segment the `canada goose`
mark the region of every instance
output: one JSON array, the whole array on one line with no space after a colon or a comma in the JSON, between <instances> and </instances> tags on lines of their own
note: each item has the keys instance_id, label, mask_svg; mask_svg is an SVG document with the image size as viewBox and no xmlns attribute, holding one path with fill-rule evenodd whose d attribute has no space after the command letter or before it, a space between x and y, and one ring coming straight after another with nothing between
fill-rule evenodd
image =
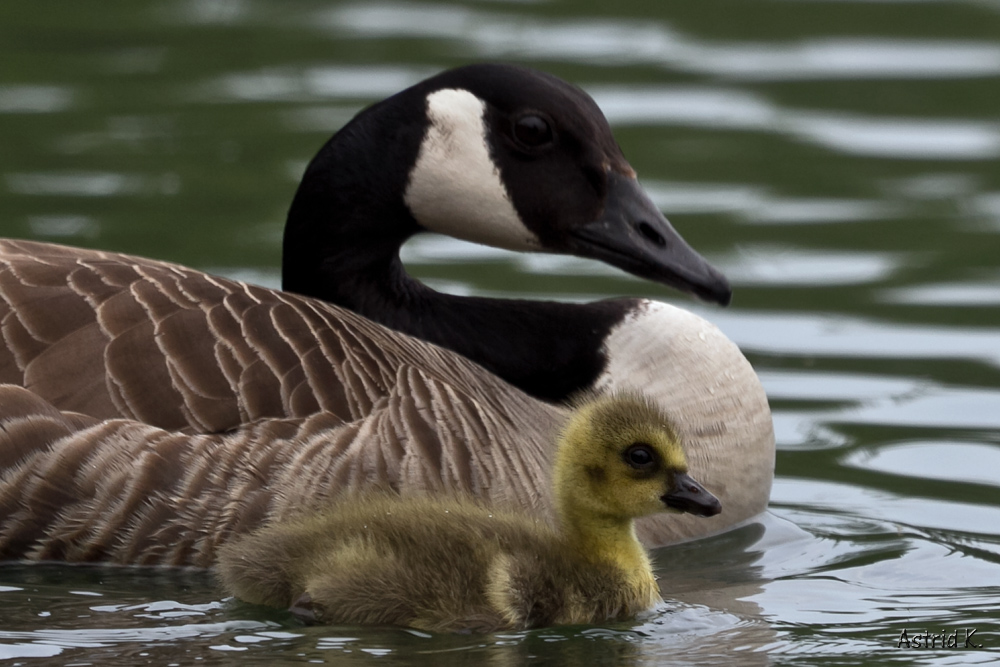
<instances>
[{"instance_id":1,"label":"canada goose","mask_svg":"<svg viewBox=\"0 0 1000 667\"><path fill-rule=\"evenodd\" d=\"M216 433L261 427L265 420L306 419L327 412L362 429L378 410L398 410L390 400L414 390L403 368L436 378L458 376L459 385L505 378L536 397L557 401L580 389L643 388L676 416L696 462L727 505L741 509L707 527L693 523L658 536L665 542L719 530L765 509L773 473L774 443L766 397L754 372L737 348L706 321L672 306L639 299L618 299L589 304L562 304L455 297L436 293L407 277L398 259L399 246L411 234L428 229L505 247L572 253L601 259L635 273L726 302L730 295L726 281L685 244L637 186L597 107L584 93L548 75L510 66L480 65L445 72L366 110L333 137L310 164L291 209L285 237L284 287L339 303L372 320L457 351L491 372L458 362L455 356L396 334L327 303L218 278L175 265L118 254L23 241L0 241L0 381L26 387L56 408L100 418L122 417L181 433ZM425 427L421 439L401 427L374 437L395 458L420 455L445 485L448 471L470 455L446 449ZM520 396L525 407L494 438L508 448L547 432L558 409ZM496 399L455 407L445 390L423 402L438 414L459 424L497 421ZM397 483L400 475L390 467L347 482L361 486L368 478ZM422 440L423 453L403 452L413 439ZM482 446L472 431L465 448ZM408 357L386 351L406 348Z\"/></svg>"},{"instance_id":2,"label":"canada goose","mask_svg":"<svg viewBox=\"0 0 1000 667\"><path fill-rule=\"evenodd\" d=\"M517 630L557 624L581 624L631 618L661 600L648 555L635 536L633 519L658 512L686 512L703 517L720 513L719 501L689 476L682 447L660 410L639 396L616 395L585 403L574 411L556 447L552 484L557 516L556 529L526 513L505 511L465 498L404 498L387 492L340 499L324 510L270 525L221 546L217 573L227 592L250 602L280 607L328 624L408 626L429 631L478 631Z\"/></svg>"}]
</instances>

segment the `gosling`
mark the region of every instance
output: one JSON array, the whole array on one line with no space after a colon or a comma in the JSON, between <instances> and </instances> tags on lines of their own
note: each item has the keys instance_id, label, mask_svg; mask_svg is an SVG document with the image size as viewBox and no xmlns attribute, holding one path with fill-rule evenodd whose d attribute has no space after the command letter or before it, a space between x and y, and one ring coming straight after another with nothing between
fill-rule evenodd
<instances>
[{"instance_id":1,"label":"gosling","mask_svg":"<svg viewBox=\"0 0 1000 667\"><path fill-rule=\"evenodd\" d=\"M287 608L305 620L334 624L407 626L426 631L492 632L564 624L588 624L631 618L661 601L648 555L635 536L633 519L657 512L683 512L709 517L722 511L719 501L688 475L684 451L667 419L651 402L641 396L620 394L584 402L573 412L558 442L552 474L558 529L528 514L491 508L471 499L418 497L405 498L389 493L363 495L341 500L323 511L265 527L224 545L219 552L218 575L227 592L249 602Z\"/></svg>"}]
</instances>

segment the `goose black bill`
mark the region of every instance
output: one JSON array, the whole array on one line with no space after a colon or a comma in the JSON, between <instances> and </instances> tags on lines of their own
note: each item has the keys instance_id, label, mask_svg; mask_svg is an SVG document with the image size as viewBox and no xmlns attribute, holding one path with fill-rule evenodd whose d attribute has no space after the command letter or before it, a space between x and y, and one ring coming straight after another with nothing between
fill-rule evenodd
<instances>
[{"instance_id":1,"label":"goose black bill","mask_svg":"<svg viewBox=\"0 0 1000 667\"><path fill-rule=\"evenodd\" d=\"M608 191L604 211L596 220L576 228L571 233L568 250L572 253L600 260L640 277L658 282L694 295L704 300L725 306L731 302L731 287L723 274L712 266L681 237L640 186L638 180L610 170L607 174Z\"/></svg>"}]
</instances>

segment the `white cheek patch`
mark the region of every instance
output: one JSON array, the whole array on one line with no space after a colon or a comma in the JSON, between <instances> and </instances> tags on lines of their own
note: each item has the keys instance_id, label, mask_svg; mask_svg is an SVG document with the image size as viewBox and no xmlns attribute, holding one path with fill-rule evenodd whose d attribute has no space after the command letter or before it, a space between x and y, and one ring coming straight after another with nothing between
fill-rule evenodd
<instances>
[{"instance_id":1,"label":"white cheek patch","mask_svg":"<svg viewBox=\"0 0 1000 667\"><path fill-rule=\"evenodd\" d=\"M537 236L526 227L515 209L500 177L499 170L490 156L486 138L485 103L467 90L445 89L434 92L427 97L427 112L430 124L420 148L418 158L411 172L404 200L416 220L429 230L457 238L511 250L534 250L542 247Z\"/></svg>"}]
</instances>

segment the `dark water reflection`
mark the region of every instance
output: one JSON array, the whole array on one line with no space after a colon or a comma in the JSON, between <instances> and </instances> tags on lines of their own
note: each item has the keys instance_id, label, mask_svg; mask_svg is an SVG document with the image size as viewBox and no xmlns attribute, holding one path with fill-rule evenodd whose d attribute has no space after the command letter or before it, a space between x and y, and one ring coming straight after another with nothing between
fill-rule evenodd
<instances>
[{"instance_id":1,"label":"dark water reflection","mask_svg":"<svg viewBox=\"0 0 1000 667\"><path fill-rule=\"evenodd\" d=\"M733 278L736 302L727 311L684 303L717 324L742 347L759 371L772 403L779 451L771 512L756 525L656 554L669 604L638 623L481 637L430 636L399 630L302 627L287 615L220 599L209 575L59 566L0 565L0 657L26 664L141 664L320 662L403 664L792 664L990 664L1000 652L1000 49L1000 4L979 2L734 0L678 4L474 1L440 3L225 0L59 2L42 12L29 3L0 4L0 233L152 255L258 283L277 285L283 217L303 165L330 133L363 106L448 66L486 58L536 65L577 82L595 96L651 195L685 236ZM404 255L412 271L446 292L583 300L630 293L683 302L677 295L574 257L518 256L431 236L409 243ZM950 633L971 627L981 648L897 649L901 631Z\"/></svg>"}]
</instances>

